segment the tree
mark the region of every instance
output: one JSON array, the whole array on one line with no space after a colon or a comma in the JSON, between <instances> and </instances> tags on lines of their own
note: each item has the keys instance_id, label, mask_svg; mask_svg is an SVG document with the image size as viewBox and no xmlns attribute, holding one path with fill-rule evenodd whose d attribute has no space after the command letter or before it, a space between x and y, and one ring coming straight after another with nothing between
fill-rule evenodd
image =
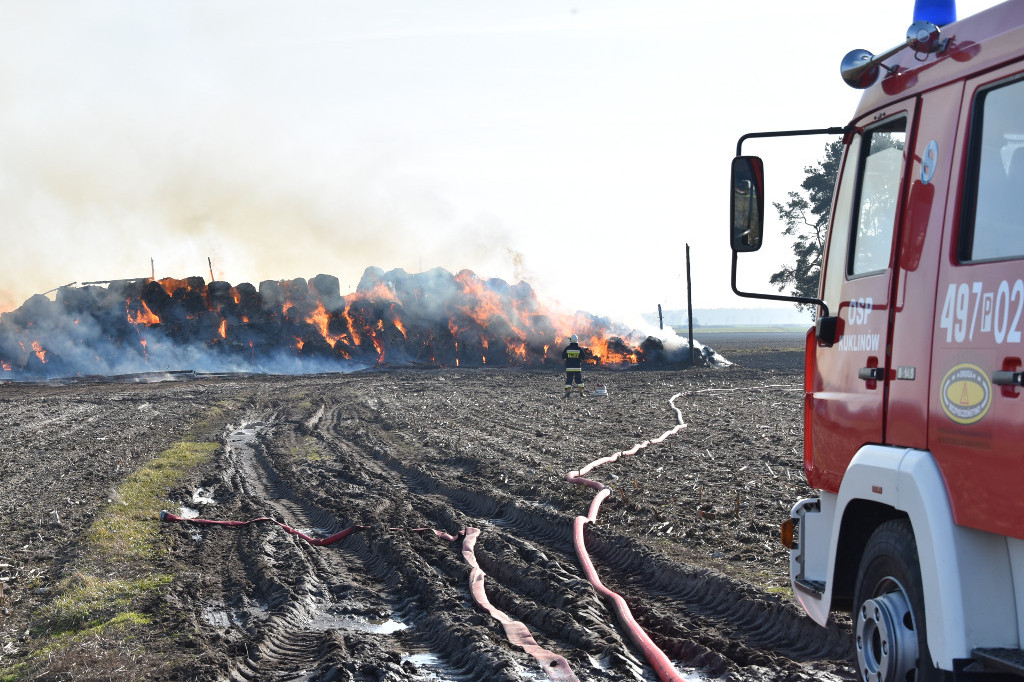
<instances>
[{"instance_id":1,"label":"tree","mask_svg":"<svg viewBox=\"0 0 1024 682\"><path fill-rule=\"evenodd\" d=\"M830 216L832 198L843 150L842 140L837 140L826 145L824 159L815 166L809 166L804 169L806 176L801 186L807 196L797 192L788 192L789 201L785 205L773 201L774 206L785 225L784 234L795 238L792 248L796 261L791 265L787 265L771 276L769 281L781 291L798 296L814 298L818 293L823 248ZM815 306L811 304L797 304L798 309L814 310Z\"/></svg>"}]
</instances>

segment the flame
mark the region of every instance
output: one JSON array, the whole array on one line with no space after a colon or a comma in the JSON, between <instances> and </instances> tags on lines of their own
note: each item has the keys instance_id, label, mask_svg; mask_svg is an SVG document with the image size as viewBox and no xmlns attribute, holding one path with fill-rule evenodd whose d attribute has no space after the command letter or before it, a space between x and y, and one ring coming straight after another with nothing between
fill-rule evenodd
<instances>
[{"instance_id":1,"label":"flame","mask_svg":"<svg viewBox=\"0 0 1024 682\"><path fill-rule=\"evenodd\" d=\"M0 361L0 368L1 366L4 371L12 371L12 365L9 363L5 361Z\"/></svg>"},{"instance_id":2,"label":"flame","mask_svg":"<svg viewBox=\"0 0 1024 682\"><path fill-rule=\"evenodd\" d=\"M33 350L33 351L40 361L45 364L47 362L46 357L47 352L41 345L38 341L32 341L31 345Z\"/></svg>"},{"instance_id":3,"label":"flame","mask_svg":"<svg viewBox=\"0 0 1024 682\"><path fill-rule=\"evenodd\" d=\"M321 336L334 348L343 335L333 335L329 332L330 316L322 302L318 302L318 307L310 315L306 317L305 321L316 326Z\"/></svg>"},{"instance_id":4,"label":"flame","mask_svg":"<svg viewBox=\"0 0 1024 682\"><path fill-rule=\"evenodd\" d=\"M219 333L222 338L226 339L227 337L226 333L227 323L227 319L222 319L219 326Z\"/></svg>"},{"instance_id":5,"label":"flame","mask_svg":"<svg viewBox=\"0 0 1024 682\"><path fill-rule=\"evenodd\" d=\"M353 344L357 346L361 345L361 336L356 332L355 323L350 312L351 303L347 303L342 314L346 321L348 327L350 331Z\"/></svg>"},{"instance_id":6,"label":"flame","mask_svg":"<svg viewBox=\"0 0 1024 682\"><path fill-rule=\"evenodd\" d=\"M158 324L160 321L159 317L154 314L143 300L139 299L138 300L126 299L126 311L129 322L135 325L139 325L144 324L148 325L153 324ZM132 307L136 307L136 313L132 314Z\"/></svg>"},{"instance_id":7,"label":"flame","mask_svg":"<svg viewBox=\"0 0 1024 682\"><path fill-rule=\"evenodd\" d=\"M588 360L588 364L606 363L623 364L638 364L640 360L637 349L614 349L609 347L609 339L595 336L592 336L583 346L589 348L594 358L593 360Z\"/></svg>"},{"instance_id":8,"label":"flame","mask_svg":"<svg viewBox=\"0 0 1024 682\"><path fill-rule=\"evenodd\" d=\"M168 277L156 281L164 290L168 296L173 296L174 292L179 289L190 290L187 280L176 279Z\"/></svg>"},{"instance_id":9,"label":"flame","mask_svg":"<svg viewBox=\"0 0 1024 682\"><path fill-rule=\"evenodd\" d=\"M371 330L370 334L372 342L378 354L378 364L382 364L384 361L385 352L382 340L379 337L376 332ZM383 331L383 320L378 320L376 328L377 331Z\"/></svg>"},{"instance_id":10,"label":"flame","mask_svg":"<svg viewBox=\"0 0 1024 682\"><path fill-rule=\"evenodd\" d=\"M493 317L505 317L505 304L499 296L486 288L484 282L469 270L464 270L455 275L455 280L463 286L463 293L468 302L458 306L460 310L483 327L487 327Z\"/></svg>"}]
</instances>

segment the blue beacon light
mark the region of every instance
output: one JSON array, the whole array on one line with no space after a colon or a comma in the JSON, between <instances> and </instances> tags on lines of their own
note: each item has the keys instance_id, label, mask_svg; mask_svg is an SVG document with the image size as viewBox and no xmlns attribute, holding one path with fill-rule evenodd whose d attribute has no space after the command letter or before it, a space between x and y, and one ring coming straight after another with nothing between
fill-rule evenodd
<instances>
[{"instance_id":1,"label":"blue beacon light","mask_svg":"<svg viewBox=\"0 0 1024 682\"><path fill-rule=\"evenodd\" d=\"M916 0L914 10L913 18L915 22L920 21L928 21L940 27L956 21L956 15L955 0Z\"/></svg>"}]
</instances>

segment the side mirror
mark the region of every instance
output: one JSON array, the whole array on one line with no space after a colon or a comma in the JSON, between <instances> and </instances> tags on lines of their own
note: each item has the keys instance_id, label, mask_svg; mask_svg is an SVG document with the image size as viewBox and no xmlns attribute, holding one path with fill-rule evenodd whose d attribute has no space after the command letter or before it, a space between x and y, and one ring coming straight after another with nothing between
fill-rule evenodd
<instances>
[{"instance_id":1,"label":"side mirror","mask_svg":"<svg viewBox=\"0 0 1024 682\"><path fill-rule=\"evenodd\" d=\"M832 347L838 339L841 321L839 317L833 316L823 316L817 318L815 322L815 336L819 345L827 347Z\"/></svg>"},{"instance_id":2,"label":"side mirror","mask_svg":"<svg viewBox=\"0 0 1024 682\"><path fill-rule=\"evenodd\" d=\"M749 252L758 250L762 245L764 202L764 183L763 162L759 157L747 156L738 156L733 159L731 177L731 247L734 252Z\"/></svg>"}]
</instances>

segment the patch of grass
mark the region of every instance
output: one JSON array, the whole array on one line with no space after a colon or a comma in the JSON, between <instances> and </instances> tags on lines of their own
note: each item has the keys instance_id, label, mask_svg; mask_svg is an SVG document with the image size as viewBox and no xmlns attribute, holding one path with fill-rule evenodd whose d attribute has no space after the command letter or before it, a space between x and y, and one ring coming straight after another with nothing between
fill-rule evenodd
<instances>
[{"instance_id":1,"label":"patch of grass","mask_svg":"<svg viewBox=\"0 0 1024 682\"><path fill-rule=\"evenodd\" d=\"M173 578L168 574L154 573L132 580L117 578L103 578L81 573L76 574L60 582L57 592L59 596L40 611L47 635L56 636L69 632L76 634L97 634L107 627L122 625L126 623L142 624L149 623L148 618L129 610L133 602L143 595L171 583Z\"/></svg>"},{"instance_id":2,"label":"patch of grass","mask_svg":"<svg viewBox=\"0 0 1024 682\"><path fill-rule=\"evenodd\" d=\"M304 459L308 462L316 462L324 460L318 443L315 438L307 436L302 442L291 447L288 452L294 459Z\"/></svg>"},{"instance_id":3,"label":"patch of grass","mask_svg":"<svg viewBox=\"0 0 1024 682\"><path fill-rule=\"evenodd\" d=\"M153 522L165 504L168 492L175 487L187 471L210 458L220 444L213 442L178 442L150 461L146 466L130 475L118 489L115 501L105 509L90 529L87 537L90 549L102 558L122 561L154 559L163 550L155 541L159 530Z\"/></svg>"},{"instance_id":4,"label":"patch of grass","mask_svg":"<svg viewBox=\"0 0 1024 682\"><path fill-rule=\"evenodd\" d=\"M30 667L29 662L21 662L7 668L0 670L0 682L16 682L27 678Z\"/></svg>"},{"instance_id":5,"label":"patch of grass","mask_svg":"<svg viewBox=\"0 0 1024 682\"><path fill-rule=\"evenodd\" d=\"M150 623L143 615L135 619L129 614L104 632L94 629L34 651L31 658L0 672L0 682L14 682L22 680L115 680L129 682L158 679L181 679L174 669L174 664L162 658L160 654L147 651L133 636Z\"/></svg>"},{"instance_id":6,"label":"patch of grass","mask_svg":"<svg viewBox=\"0 0 1024 682\"><path fill-rule=\"evenodd\" d=\"M21 679L42 670L61 673L92 668L86 661L116 663L123 674L109 678L141 679L146 667L162 663L132 652L128 642L153 624L143 607L173 581L173 575L160 570L157 565L166 552L159 531L159 511L166 506L168 495L192 469L208 461L220 446L217 442L182 441L174 444L125 479L116 491L113 502L102 511L86 533L78 567L55 586L55 599L35 613L33 630L37 645L27 661L0 671L0 682ZM138 661L139 670L123 671L123 660Z\"/></svg>"}]
</instances>

